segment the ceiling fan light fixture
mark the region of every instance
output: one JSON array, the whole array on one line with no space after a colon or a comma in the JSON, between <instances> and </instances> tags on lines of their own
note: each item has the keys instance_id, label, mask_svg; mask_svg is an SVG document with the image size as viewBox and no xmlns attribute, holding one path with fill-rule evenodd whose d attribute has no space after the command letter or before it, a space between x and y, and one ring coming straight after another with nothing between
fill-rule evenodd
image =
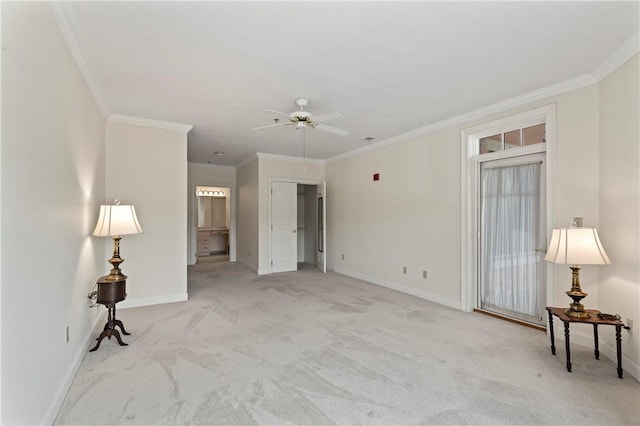
<instances>
[{"instance_id":1,"label":"ceiling fan light fixture","mask_svg":"<svg viewBox=\"0 0 640 426\"><path fill-rule=\"evenodd\" d=\"M300 110L302 111L295 111L290 114L290 119L294 120L295 121L302 121L307 120L311 117L312 113L305 111Z\"/></svg>"},{"instance_id":2,"label":"ceiling fan light fixture","mask_svg":"<svg viewBox=\"0 0 640 426\"><path fill-rule=\"evenodd\" d=\"M295 126L295 129L306 128L308 127L341 136L345 136L350 133L346 130L324 124L325 121L341 118L345 118L343 114L337 112L318 115L316 118L312 118L312 114L304 109L309 101L303 98L298 98L295 102L301 109L288 114L280 111L268 109L267 112L288 118L290 122L279 123L277 118L273 119L275 124L255 127L250 130L258 130L275 127L286 126Z\"/></svg>"}]
</instances>

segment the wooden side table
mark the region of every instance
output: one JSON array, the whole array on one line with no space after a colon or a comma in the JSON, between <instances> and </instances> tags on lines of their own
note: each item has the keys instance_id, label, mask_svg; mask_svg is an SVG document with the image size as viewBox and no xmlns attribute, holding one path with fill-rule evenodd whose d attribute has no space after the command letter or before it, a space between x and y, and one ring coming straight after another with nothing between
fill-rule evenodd
<instances>
[{"instance_id":1,"label":"wooden side table","mask_svg":"<svg viewBox=\"0 0 640 426\"><path fill-rule=\"evenodd\" d=\"M89 352L96 351L99 347L102 340L106 337L110 339L113 335L121 346L128 345L122 341L120 334L116 327L119 327L124 335L131 335L125 329L121 321L116 319L116 304L126 298L126 282L127 276L119 275L115 279L113 275L107 275L98 279L97 284L98 288L97 293L97 303L104 305L108 310L108 320L104 327L103 331L97 339L97 343Z\"/></svg>"},{"instance_id":2,"label":"wooden side table","mask_svg":"<svg viewBox=\"0 0 640 426\"><path fill-rule=\"evenodd\" d=\"M569 316L565 314L566 308L554 307L545 307L548 312L551 346L551 351L554 356L556 352L555 349L553 320L554 316L564 322L564 329L566 352L566 367L568 372L571 372L570 347L570 338L569 327L570 323L579 323L592 324L594 332L594 351L595 359L599 359L598 325L610 325L615 327L617 356L617 370L618 376L621 380L623 375L622 362L621 339L621 329L626 327L622 321L618 320L610 320L602 319L597 315L601 312L597 310L585 310L591 315L587 318L577 318Z\"/></svg>"}]
</instances>

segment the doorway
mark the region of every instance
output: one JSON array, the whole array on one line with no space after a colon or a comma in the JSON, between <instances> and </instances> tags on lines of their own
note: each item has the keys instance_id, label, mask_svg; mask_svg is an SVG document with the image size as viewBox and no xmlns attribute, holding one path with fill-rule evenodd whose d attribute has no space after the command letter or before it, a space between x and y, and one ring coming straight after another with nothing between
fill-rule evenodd
<instances>
[{"instance_id":1,"label":"doorway","mask_svg":"<svg viewBox=\"0 0 640 426\"><path fill-rule=\"evenodd\" d=\"M479 271L478 306L480 310L537 325L544 325L544 308L546 300L546 277L544 255L546 237L545 208L545 153L540 153L481 162L480 173L479 215L478 266Z\"/></svg>"},{"instance_id":2,"label":"doorway","mask_svg":"<svg viewBox=\"0 0 640 426\"><path fill-rule=\"evenodd\" d=\"M195 251L196 259L196 263L207 262L224 262L229 261L230 245L231 200L230 199L231 192L229 187L196 186L196 246Z\"/></svg>"},{"instance_id":3,"label":"doorway","mask_svg":"<svg viewBox=\"0 0 640 426\"><path fill-rule=\"evenodd\" d=\"M555 175L556 144L555 105L549 105L475 126L461 131L462 152L461 184L463 217L461 225L462 235L461 270L463 279L461 285L461 306L464 311L480 310L486 312L494 300L489 297L483 300L485 289L490 292L491 282L491 267L497 275L500 266L512 261L516 262L526 259L527 268L532 268L536 262L536 274L543 286L533 291L533 287L526 289L525 293L535 294L535 306L555 304L556 285L555 277L542 261L546 247L546 241L555 205L554 187ZM488 169L533 162L528 155L541 154L540 177L539 235L538 245L512 249L510 255L501 258L496 250L492 255L489 247L482 247L497 234L492 229L482 228L489 222L482 222L482 203L490 200L482 200L482 180ZM539 307L535 313L525 312L525 319L515 319L511 315L493 314L528 325L541 326L545 322L538 319ZM514 199L521 197L514 194Z\"/></svg>"},{"instance_id":4,"label":"doorway","mask_svg":"<svg viewBox=\"0 0 640 426\"><path fill-rule=\"evenodd\" d=\"M273 181L271 185L270 210L270 259L271 273L296 271L300 268L314 267L326 274L326 183L313 184Z\"/></svg>"},{"instance_id":5,"label":"doorway","mask_svg":"<svg viewBox=\"0 0 640 426\"><path fill-rule=\"evenodd\" d=\"M316 251L318 234L317 229L317 222L318 218L316 204L316 185L297 184L297 257L298 269L310 265L315 266L316 260Z\"/></svg>"}]
</instances>

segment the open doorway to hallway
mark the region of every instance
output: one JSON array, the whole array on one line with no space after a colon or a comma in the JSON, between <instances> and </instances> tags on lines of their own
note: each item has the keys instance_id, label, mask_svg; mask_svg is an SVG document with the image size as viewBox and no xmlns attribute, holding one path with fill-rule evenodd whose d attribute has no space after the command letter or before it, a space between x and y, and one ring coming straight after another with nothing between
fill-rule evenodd
<instances>
[{"instance_id":1,"label":"open doorway to hallway","mask_svg":"<svg viewBox=\"0 0 640 426\"><path fill-rule=\"evenodd\" d=\"M316 263L317 231L317 219L316 197L317 185L297 184L297 256L298 270L307 266L315 267Z\"/></svg>"}]
</instances>

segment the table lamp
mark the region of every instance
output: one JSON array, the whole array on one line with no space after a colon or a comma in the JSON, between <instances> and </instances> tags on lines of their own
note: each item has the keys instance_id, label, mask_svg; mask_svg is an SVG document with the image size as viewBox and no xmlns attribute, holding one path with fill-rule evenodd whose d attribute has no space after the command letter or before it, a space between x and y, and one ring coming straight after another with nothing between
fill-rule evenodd
<instances>
[{"instance_id":1,"label":"table lamp","mask_svg":"<svg viewBox=\"0 0 640 426\"><path fill-rule=\"evenodd\" d=\"M581 291L579 275L580 265L599 265L611 263L601 243L596 229L587 227L577 227L573 221L570 228L553 229L551 240L545 259L546 261L559 264L568 264L572 272L572 282L571 289L565 292L573 301L565 312L568 316L576 318L588 318L589 314L580 302L588 294Z\"/></svg>"},{"instance_id":2,"label":"table lamp","mask_svg":"<svg viewBox=\"0 0 640 426\"><path fill-rule=\"evenodd\" d=\"M108 261L113 267L108 275L104 278L110 281L117 281L126 278L118 266L125 260L120 257L119 248L119 244L122 235L139 234L143 232L135 212L135 207L132 205L121 205L117 198L114 205L101 205L99 216L96 226L93 233L94 236L113 236L114 245L113 256Z\"/></svg>"}]
</instances>

